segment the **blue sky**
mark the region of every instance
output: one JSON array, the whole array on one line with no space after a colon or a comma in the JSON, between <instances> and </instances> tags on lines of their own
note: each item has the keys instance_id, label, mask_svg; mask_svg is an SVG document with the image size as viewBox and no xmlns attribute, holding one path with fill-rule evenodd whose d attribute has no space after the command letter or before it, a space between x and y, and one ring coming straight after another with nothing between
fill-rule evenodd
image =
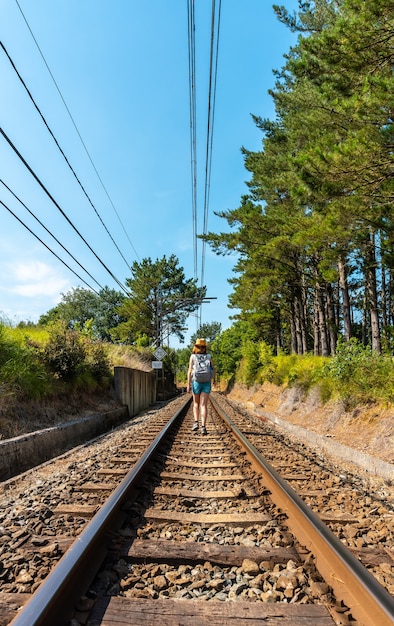
<instances>
[{"instance_id":1,"label":"blue sky","mask_svg":"<svg viewBox=\"0 0 394 626\"><path fill-rule=\"evenodd\" d=\"M0 126L6 135L55 200L61 211L54 205L4 137L0 136L0 178L75 258L71 257L0 182L0 199L91 287L106 286L119 289L114 277L124 284L130 273L127 266L148 256L153 260L175 254L189 279L194 276L187 28L187 0L0 0L0 24L1 40L93 204L93 208L73 176L21 84L4 51L0 49ZM209 204L208 231L220 232L228 228L225 221L215 216L213 212L236 208L247 189L241 147L257 151L261 145L261 134L254 124L250 114L273 118L275 109L267 90L274 85L273 70L283 67L284 57L296 36L276 20L270 0L223 0L222 4ZM36 320L60 301L62 293L84 284L38 241L0 204L0 315L13 323ZM196 42L197 156L197 231L202 233L208 92L211 1L195 1ZM208 296L217 298L202 308L202 323L218 321L227 329L233 311L227 307L234 257L217 257L207 245L204 277ZM297 9L298 0L283 0L282 4L291 11ZM196 319L190 318L190 334L196 331ZM201 265L201 241L198 245L198 269ZM81 233L86 245L69 222Z\"/></svg>"}]
</instances>

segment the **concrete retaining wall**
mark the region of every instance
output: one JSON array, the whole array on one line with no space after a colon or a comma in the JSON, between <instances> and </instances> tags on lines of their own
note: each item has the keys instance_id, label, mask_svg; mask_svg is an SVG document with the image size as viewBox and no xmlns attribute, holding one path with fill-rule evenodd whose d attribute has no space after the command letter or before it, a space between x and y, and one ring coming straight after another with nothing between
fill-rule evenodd
<instances>
[{"instance_id":1,"label":"concrete retaining wall","mask_svg":"<svg viewBox=\"0 0 394 626\"><path fill-rule=\"evenodd\" d=\"M114 376L115 398L123 404L127 405L130 416L134 416L139 412L152 404L156 401L156 376L155 372L146 372L125 367L114 367Z\"/></svg>"},{"instance_id":2,"label":"concrete retaining wall","mask_svg":"<svg viewBox=\"0 0 394 626\"><path fill-rule=\"evenodd\" d=\"M4 481L55 457L77 445L90 440L110 430L151 405L156 401L156 374L124 367L114 367L114 375L115 397L124 407L100 414L93 414L89 417L77 420L10 439L0 442L0 481Z\"/></svg>"},{"instance_id":3,"label":"concrete retaining wall","mask_svg":"<svg viewBox=\"0 0 394 626\"><path fill-rule=\"evenodd\" d=\"M101 414L94 414L88 417L30 433L0 442L0 480L3 481L40 464L54 457L79 444L94 438L110 430L129 418L127 407L126 406Z\"/></svg>"}]
</instances>

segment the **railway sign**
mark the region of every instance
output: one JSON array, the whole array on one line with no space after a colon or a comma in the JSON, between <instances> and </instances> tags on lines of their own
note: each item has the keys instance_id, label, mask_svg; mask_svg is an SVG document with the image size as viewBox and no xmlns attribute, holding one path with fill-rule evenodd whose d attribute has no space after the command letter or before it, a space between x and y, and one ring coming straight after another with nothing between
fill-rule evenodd
<instances>
[{"instance_id":1,"label":"railway sign","mask_svg":"<svg viewBox=\"0 0 394 626\"><path fill-rule=\"evenodd\" d=\"M154 355L158 360L162 360L165 355L166 357L166 351L160 346L154 351Z\"/></svg>"}]
</instances>

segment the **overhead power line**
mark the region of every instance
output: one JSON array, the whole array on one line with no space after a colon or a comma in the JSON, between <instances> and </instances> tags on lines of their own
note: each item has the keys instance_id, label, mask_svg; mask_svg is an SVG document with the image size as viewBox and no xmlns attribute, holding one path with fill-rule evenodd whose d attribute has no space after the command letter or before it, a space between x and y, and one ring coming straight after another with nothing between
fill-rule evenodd
<instances>
[{"instance_id":1,"label":"overhead power line","mask_svg":"<svg viewBox=\"0 0 394 626\"><path fill-rule=\"evenodd\" d=\"M10 188L1 178L0 182L28 212L45 230L61 247L78 265L98 286L102 289L101 285L82 265L50 231L41 221L27 206ZM31 232L32 232L18 217L17 219ZM40 240L37 235L33 235ZM10 212L12 211L6 207ZM48 246L46 246L49 250Z\"/></svg>"},{"instance_id":2,"label":"overhead power line","mask_svg":"<svg viewBox=\"0 0 394 626\"><path fill-rule=\"evenodd\" d=\"M76 227L57 202L30 166L7 135L0 126L0 133L5 139L9 145L28 170L62 215L78 235L96 258L105 269L111 277L128 296L129 294L126 288L116 277L101 259L86 240Z\"/></svg>"},{"instance_id":3,"label":"overhead power line","mask_svg":"<svg viewBox=\"0 0 394 626\"><path fill-rule=\"evenodd\" d=\"M85 189L56 138L40 109L36 103L31 93L2 42L0 40L0 46L4 52L34 106L51 136L69 168L84 194L100 221L128 268L130 270L130 265L122 253L108 229Z\"/></svg>"},{"instance_id":4,"label":"overhead power line","mask_svg":"<svg viewBox=\"0 0 394 626\"><path fill-rule=\"evenodd\" d=\"M208 224L209 202L212 161L213 138L216 97L217 74L219 49L220 24L221 14L221 0L219 0L217 10L216 7L216 0L212 0L211 25L210 60L209 73L208 99L207 108L207 123L206 146L205 171L204 200L203 223L203 235L207 235ZM204 283L206 248L206 243L203 239L202 248L201 273L201 287Z\"/></svg>"},{"instance_id":5,"label":"overhead power line","mask_svg":"<svg viewBox=\"0 0 394 626\"><path fill-rule=\"evenodd\" d=\"M34 35L26 17L23 12L18 0L15 1L24 20L36 46L42 59L56 88L79 138L83 147L92 166L105 193L119 221L133 251L138 260L141 260L129 236L110 196L88 150L79 130L59 87L40 47Z\"/></svg>"},{"instance_id":6,"label":"overhead power line","mask_svg":"<svg viewBox=\"0 0 394 626\"><path fill-rule=\"evenodd\" d=\"M192 199L192 219L193 241L194 277L197 280L198 270L198 255L197 248L198 244L197 233L197 141L196 137L197 133L196 124L196 61L195 38L195 29L194 0L188 0L187 9L188 7L188 52L189 74L189 94L190 116L190 143L191 165Z\"/></svg>"},{"instance_id":7,"label":"overhead power line","mask_svg":"<svg viewBox=\"0 0 394 626\"><path fill-rule=\"evenodd\" d=\"M86 285L94 292L98 295L101 295L92 287L81 277L63 260L43 241L14 213L4 202L0 200L0 204L12 215L44 246L68 269L80 280Z\"/></svg>"}]
</instances>

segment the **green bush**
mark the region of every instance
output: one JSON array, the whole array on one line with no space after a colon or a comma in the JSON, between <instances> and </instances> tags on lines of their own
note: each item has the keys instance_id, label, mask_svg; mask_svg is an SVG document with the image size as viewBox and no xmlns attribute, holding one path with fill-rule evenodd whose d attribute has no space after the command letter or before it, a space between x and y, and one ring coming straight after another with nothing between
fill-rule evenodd
<instances>
[{"instance_id":1,"label":"green bush","mask_svg":"<svg viewBox=\"0 0 394 626\"><path fill-rule=\"evenodd\" d=\"M275 357L275 365L276 365L271 382L279 386L283 385L288 383L291 377L291 373L292 369L297 361L297 355L286 355L282 353Z\"/></svg>"},{"instance_id":2,"label":"green bush","mask_svg":"<svg viewBox=\"0 0 394 626\"><path fill-rule=\"evenodd\" d=\"M394 364L391 357L382 356L367 346L363 346L354 338L346 342L339 340L335 356L330 360L326 367L326 373L330 376L339 395L350 403L375 401L394 402Z\"/></svg>"},{"instance_id":3,"label":"green bush","mask_svg":"<svg viewBox=\"0 0 394 626\"><path fill-rule=\"evenodd\" d=\"M237 374L237 381L238 381L249 386L255 383L260 364L260 351L259 344L248 340L242 346L242 357Z\"/></svg>"},{"instance_id":4,"label":"green bush","mask_svg":"<svg viewBox=\"0 0 394 626\"><path fill-rule=\"evenodd\" d=\"M290 384L295 383L300 386L306 391L312 386L320 382L324 377L324 368L330 359L310 354L305 354L300 356L294 361L289 370L288 380Z\"/></svg>"},{"instance_id":5,"label":"green bush","mask_svg":"<svg viewBox=\"0 0 394 626\"><path fill-rule=\"evenodd\" d=\"M85 353L85 361L84 365L95 381L102 382L107 379L109 379L111 374L109 360L104 344L100 341L93 341L85 339L84 343Z\"/></svg>"},{"instance_id":6,"label":"green bush","mask_svg":"<svg viewBox=\"0 0 394 626\"><path fill-rule=\"evenodd\" d=\"M18 397L30 397L35 399L39 399L49 391L51 387L51 381L40 359L35 345L24 339L20 333L14 332L12 328L0 323L0 381L3 395L12 395Z\"/></svg>"},{"instance_id":7,"label":"green bush","mask_svg":"<svg viewBox=\"0 0 394 626\"><path fill-rule=\"evenodd\" d=\"M276 370L276 365L272 347L263 341L259 343L259 366L257 378L257 382L262 385L265 381L272 382L275 376Z\"/></svg>"},{"instance_id":8,"label":"green bush","mask_svg":"<svg viewBox=\"0 0 394 626\"><path fill-rule=\"evenodd\" d=\"M71 381L76 379L79 373L83 372L86 353L85 346L79 333L76 331L68 329L63 322L56 322L50 326L48 343L44 347L42 351L43 361L56 378L66 381Z\"/></svg>"}]
</instances>

